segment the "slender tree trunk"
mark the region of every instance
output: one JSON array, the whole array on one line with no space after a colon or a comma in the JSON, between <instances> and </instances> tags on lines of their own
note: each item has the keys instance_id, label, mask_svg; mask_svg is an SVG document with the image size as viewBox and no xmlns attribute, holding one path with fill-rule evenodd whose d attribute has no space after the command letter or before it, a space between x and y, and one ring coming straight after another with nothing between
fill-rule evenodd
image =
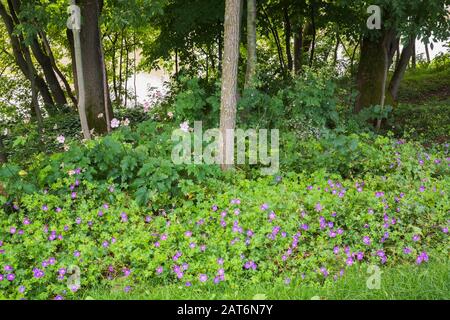
<instances>
[{"instance_id":1,"label":"slender tree trunk","mask_svg":"<svg viewBox=\"0 0 450 320\"><path fill-rule=\"evenodd\" d=\"M301 59L300 68L302 68L302 66L306 64L304 60L306 59L304 58L309 58L309 54L311 49L311 46L313 41L313 37L314 29L312 23L309 21L307 21L304 28L303 33L303 39L302 48Z\"/></svg>"},{"instance_id":2,"label":"slender tree trunk","mask_svg":"<svg viewBox=\"0 0 450 320\"><path fill-rule=\"evenodd\" d=\"M74 35L71 29L66 29L66 34L69 46L69 49L72 63L71 67L72 67L73 80L74 84L75 96L76 94L77 102L76 106L78 109L79 97L79 89L78 82L77 67L75 62L76 60L74 45Z\"/></svg>"},{"instance_id":3,"label":"slender tree trunk","mask_svg":"<svg viewBox=\"0 0 450 320\"><path fill-rule=\"evenodd\" d=\"M268 22L269 26L269 28L274 38L274 39L277 49L280 65L280 71L283 76L285 75L286 64L285 63L283 55L283 52L279 35L277 29L272 23L270 18L266 10L263 7L263 12Z\"/></svg>"},{"instance_id":4,"label":"slender tree trunk","mask_svg":"<svg viewBox=\"0 0 450 320\"><path fill-rule=\"evenodd\" d=\"M417 66L416 59L416 49L415 38L414 40L413 47L412 58L411 60L412 64L412 68L415 69L416 69L416 64Z\"/></svg>"},{"instance_id":5,"label":"slender tree trunk","mask_svg":"<svg viewBox=\"0 0 450 320\"><path fill-rule=\"evenodd\" d=\"M413 49L415 40L412 38L410 38L409 42L403 49L400 58L389 85L389 92L392 99L395 103L398 99L398 94L401 82L408 66L410 60L413 54Z\"/></svg>"},{"instance_id":6,"label":"slender tree trunk","mask_svg":"<svg viewBox=\"0 0 450 320\"><path fill-rule=\"evenodd\" d=\"M303 36L303 27L299 25L296 30L294 38L294 59L293 57L294 70L295 74L299 74L301 71L302 56Z\"/></svg>"},{"instance_id":7,"label":"slender tree trunk","mask_svg":"<svg viewBox=\"0 0 450 320\"><path fill-rule=\"evenodd\" d=\"M31 82L30 74L26 60L26 56L30 54L28 48L21 46L21 40L14 32L15 28L15 24L13 19L8 13L4 6L0 1L0 15L5 25L10 41L15 61L21 71L26 78ZM55 105L54 104L53 99L44 80L38 75L37 71L33 68L33 75L36 81L37 87L46 106L50 106L49 108L49 112L52 112L51 106Z\"/></svg>"},{"instance_id":8,"label":"slender tree trunk","mask_svg":"<svg viewBox=\"0 0 450 320\"><path fill-rule=\"evenodd\" d=\"M219 146L219 151L222 170L227 170L233 168L234 150L234 135L232 139L229 134L230 130L234 130L236 125L237 93L237 80L239 56L239 37L240 39L239 29L241 13L241 7L240 0L226 0L224 26L224 56L222 76L221 101L220 129L222 136L221 142Z\"/></svg>"},{"instance_id":9,"label":"slender tree trunk","mask_svg":"<svg viewBox=\"0 0 450 320\"><path fill-rule=\"evenodd\" d=\"M48 84L55 102L58 106L62 106L67 105L67 101L63 91L60 85L52 66L51 59L43 52L39 43L35 36L31 43L31 48L34 55L36 59L40 65L43 71Z\"/></svg>"},{"instance_id":10,"label":"slender tree trunk","mask_svg":"<svg viewBox=\"0 0 450 320\"><path fill-rule=\"evenodd\" d=\"M77 100L73 93L69 83L64 75L58 67L52 51L48 40L47 37L44 32L41 32L41 36L43 43L45 49L50 59L53 68L56 73L64 84L67 94L71 100L75 107L78 104Z\"/></svg>"},{"instance_id":11,"label":"slender tree trunk","mask_svg":"<svg viewBox=\"0 0 450 320\"><path fill-rule=\"evenodd\" d=\"M179 69L178 54L178 50L179 49L175 48L175 77L177 81L179 78Z\"/></svg>"},{"instance_id":12,"label":"slender tree trunk","mask_svg":"<svg viewBox=\"0 0 450 320\"><path fill-rule=\"evenodd\" d=\"M120 52L119 61L119 98L118 100L120 105L122 104L123 80L123 73L122 75L123 67L123 63L124 43L124 33L122 29L121 38Z\"/></svg>"},{"instance_id":13,"label":"slender tree trunk","mask_svg":"<svg viewBox=\"0 0 450 320\"><path fill-rule=\"evenodd\" d=\"M102 134L107 132L108 128L104 117L100 116L105 113L105 105L104 72L102 72L104 65L102 62L102 48L100 38L99 18L100 14L100 5L98 0L79 0L83 24L81 28L81 48L83 71L85 87L85 94L86 116L90 130L94 129L97 134Z\"/></svg>"},{"instance_id":14,"label":"slender tree trunk","mask_svg":"<svg viewBox=\"0 0 450 320\"><path fill-rule=\"evenodd\" d=\"M428 65L431 61L430 57L430 53L428 43L428 41L426 41L424 42L426 57Z\"/></svg>"},{"instance_id":15,"label":"slender tree trunk","mask_svg":"<svg viewBox=\"0 0 450 320\"><path fill-rule=\"evenodd\" d=\"M133 36L134 42L134 56L133 63L134 75L133 80L134 92L135 108L136 108L138 104L137 89L137 48L136 35L134 32ZM178 60L176 63L178 64ZM177 67L178 69L178 66Z\"/></svg>"},{"instance_id":16,"label":"slender tree trunk","mask_svg":"<svg viewBox=\"0 0 450 320\"><path fill-rule=\"evenodd\" d=\"M338 52L341 40L340 42L339 30L338 32L337 30L336 35L336 44L334 49L333 62L333 66L336 67L338 59Z\"/></svg>"},{"instance_id":17,"label":"slender tree trunk","mask_svg":"<svg viewBox=\"0 0 450 320\"><path fill-rule=\"evenodd\" d=\"M312 41L310 55L309 63L309 67L311 67L313 66L315 50L316 42L316 32L317 34L316 25L315 19L316 21L315 14L315 2L313 1L311 5L311 23L313 32L312 35Z\"/></svg>"},{"instance_id":18,"label":"slender tree trunk","mask_svg":"<svg viewBox=\"0 0 450 320\"><path fill-rule=\"evenodd\" d=\"M1 166L1 165L7 162L7 156L3 141L3 133L0 132L0 168Z\"/></svg>"},{"instance_id":19,"label":"slender tree trunk","mask_svg":"<svg viewBox=\"0 0 450 320\"><path fill-rule=\"evenodd\" d=\"M283 10L284 20L285 38L285 42L287 61L287 67L290 72L292 72L293 68L293 59L291 49L291 44L292 30L288 9L286 6Z\"/></svg>"},{"instance_id":20,"label":"slender tree trunk","mask_svg":"<svg viewBox=\"0 0 450 320\"><path fill-rule=\"evenodd\" d=\"M125 62L126 63L125 68L125 84L124 89L125 89L124 93L125 97L124 106L126 109L128 102L128 83L129 65L129 49L126 37L125 40L125 51L126 55Z\"/></svg>"},{"instance_id":21,"label":"slender tree trunk","mask_svg":"<svg viewBox=\"0 0 450 320\"><path fill-rule=\"evenodd\" d=\"M257 62L256 39L256 0L248 0L247 5L247 14L248 12L247 21L247 65L245 83L245 89L253 86L256 75Z\"/></svg>"}]
</instances>

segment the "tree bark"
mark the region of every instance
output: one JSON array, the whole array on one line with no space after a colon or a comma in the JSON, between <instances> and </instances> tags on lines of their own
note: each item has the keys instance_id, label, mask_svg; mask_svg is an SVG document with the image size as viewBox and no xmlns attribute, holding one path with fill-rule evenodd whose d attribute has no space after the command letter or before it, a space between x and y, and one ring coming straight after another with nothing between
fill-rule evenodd
<instances>
[{"instance_id":1,"label":"tree bark","mask_svg":"<svg viewBox=\"0 0 450 320\"><path fill-rule=\"evenodd\" d=\"M285 8L283 8L284 21L285 37L286 56L287 58L287 67L290 72L292 72L293 68L293 60L291 48L291 44L292 30L288 9L286 6Z\"/></svg>"},{"instance_id":2,"label":"tree bark","mask_svg":"<svg viewBox=\"0 0 450 320\"><path fill-rule=\"evenodd\" d=\"M312 23L309 21L307 21L304 28L303 33L302 54L301 52L300 58L301 56L300 65L300 69L305 63L304 58L309 56L310 51L312 42L313 42L313 37L314 29Z\"/></svg>"},{"instance_id":3,"label":"tree bark","mask_svg":"<svg viewBox=\"0 0 450 320\"><path fill-rule=\"evenodd\" d=\"M54 72L50 58L43 52L41 47L36 37L34 37L31 43L31 47L33 54L41 67L55 102L58 106L62 106L67 105L67 101L63 91Z\"/></svg>"},{"instance_id":4,"label":"tree bark","mask_svg":"<svg viewBox=\"0 0 450 320\"><path fill-rule=\"evenodd\" d=\"M301 71L302 56L303 36L303 28L301 25L297 27L294 37L294 56L293 60L294 68L294 73L298 75Z\"/></svg>"},{"instance_id":5,"label":"tree bark","mask_svg":"<svg viewBox=\"0 0 450 320\"><path fill-rule=\"evenodd\" d=\"M381 36L377 39L364 38L361 49L361 54L357 76L357 88L359 92L356 101L354 112L359 113L364 108L376 105L380 105L383 88L385 73L385 64L384 37Z\"/></svg>"},{"instance_id":6,"label":"tree bark","mask_svg":"<svg viewBox=\"0 0 450 320\"><path fill-rule=\"evenodd\" d=\"M398 99L398 93L400 86L402 80L408 66L410 60L413 54L413 49L415 40L411 37L408 43L402 51L400 58L389 85L389 93L395 103Z\"/></svg>"},{"instance_id":7,"label":"tree bark","mask_svg":"<svg viewBox=\"0 0 450 320\"><path fill-rule=\"evenodd\" d=\"M3 133L0 132L0 166L5 163L7 162L7 156L5 148L3 142Z\"/></svg>"},{"instance_id":8,"label":"tree bark","mask_svg":"<svg viewBox=\"0 0 450 320\"><path fill-rule=\"evenodd\" d=\"M256 0L248 0L247 5L247 59L247 65L245 83L245 88L253 87L254 82L256 75L257 62L256 41Z\"/></svg>"},{"instance_id":9,"label":"tree bark","mask_svg":"<svg viewBox=\"0 0 450 320\"><path fill-rule=\"evenodd\" d=\"M237 95L237 82L239 55L239 43L240 39L239 30L241 10L240 0L226 0L225 8L224 31L224 49L222 77L221 100L220 130L223 137L219 146L219 155L221 162L221 166L222 170L227 170L233 168L234 146L234 140L227 138L227 131L235 129L236 123Z\"/></svg>"},{"instance_id":10,"label":"tree bark","mask_svg":"<svg viewBox=\"0 0 450 320\"><path fill-rule=\"evenodd\" d=\"M8 13L4 6L0 1L0 15L5 25L10 41L15 61L21 71L24 75L30 82L34 80L30 77L30 73L28 69L28 65L26 61L26 56L31 54L27 48L22 46L20 38L14 32L15 28L15 24L13 19ZM36 85L46 106L53 106L54 102L46 83L38 74L33 66L33 76L36 81ZM49 112L53 111L49 107Z\"/></svg>"},{"instance_id":11,"label":"tree bark","mask_svg":"<svg viewBox=\"0 0 450 320\"><path fill-rule=\"evenodd\" d=\"M430 53L428 43L428 41L426 41L424 42L426 57L428 65L431 61L430 57Z\"/></svg>"},{"instance_id":12,"label":"tree bark","mask_svg":"<svg viewBox=\"0 0 450 320\"><path fill-rule=\"evenodd\" d=\"M50 44L45 33L41 31L41 36L45 50L46 50L47 54L50 59L52 66L55 72L63 83L65 87L68 96L72 102L74 106L76 106L78 102L72 91L72 89L67 79L64 75L59 68L57 64L50 46Z\"/></svg>"},{"instance_id":13,"label":"tree bark","mask_svg":"<svg viewBox=\"0 0 450 320\"><path fill-rule=\"evenodd\" d=\"M94 130L97 134L102 134L107 133L108 127L106 123L105 106L105 93L103 75L102 71L104 67L102 59L102 48L100 40L100 31L99 24L100 8L98 0L80 0L79 2L83 22L81 28L81 51L83 71L85 87L85 99L86 115L89 128Z\"/></svg>"}]
</instances>

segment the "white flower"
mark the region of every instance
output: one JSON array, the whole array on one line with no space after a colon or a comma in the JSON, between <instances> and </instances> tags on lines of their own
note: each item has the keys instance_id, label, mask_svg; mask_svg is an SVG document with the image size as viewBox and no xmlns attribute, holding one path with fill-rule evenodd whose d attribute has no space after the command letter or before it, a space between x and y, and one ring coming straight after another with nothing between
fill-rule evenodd
<instances>
[{"instance_id":1,"label":"white flower","mask_svg":"<svg viewBox=\"0 0 450 320\"><path fill-rule=\"evenodd\" d=\"M55 130L59 129L58 128L58 125L56 123L53 128Z\"/></svg>"},{"instance_id":2,"label":"white flower","mask_svg":"<svg viewBox=\"0 0 450 320\"><path fill-rule=\"evenodd\" d=\"M105 114L101 113L97 115L99 116L98 117L99 119L104 117L104 115Z\"/></svg>"},{"instance_id":3,"label":"white flower","mask_svg":"<svg viewBox=\"0 0 450 320\"><path fill-rule=\"evenodd\" d=\"M117 119L115 118L111 120L111 128L118 128L120 125L120 121Z\"/></svg>"},{"instance_id":4,"label":"white flower","mask_svg":"<svg viewBox=\"0 0 450 320\"><path fill-rule=\"evenodd\" d=\"M70 150L70 146L68 145L64 145L64 151L66 151L66 152Z\"/></svg>"},{"instance_id":5,"label":"white flower","mask_svg":"<svg viewBox=\"0 0 450 320\"><path fill-rule=\"evenodd\" d=\"M62 135L58 136L57 139L58 143L63 144L65 143L65 137Z\"/></svg>"},{"instance_id":6,"label":"white flower","mask_svg":"<svg viewBox=\"0 0 450 320\"><path fill-rule=\"evenodd\" d=\"M122 123L123 126L129 126L130 122L131 121L127 118L125 118L125 119Z\"/></svg>"},{"instance_id":7,"label":"white flower","mask_svg":"<svg viewBox=\"0 0 450 320\"><path fill-rule=\"evenodd\" d=\"M171 119L172 119L174 115L173 112L172 113L171 111L167 113L167 116Z\"/></svg>"},{"instance_id":8,"label":"white flower","mask_svg":"<svg viewBox=\"0 0 450 320\"><path fill-rule=\"evenodd\" d=\"M180 129L185 132L189 132L189 123L190 122L186 121L181 124L180 125Z\"/></svg>"}]
</instances>

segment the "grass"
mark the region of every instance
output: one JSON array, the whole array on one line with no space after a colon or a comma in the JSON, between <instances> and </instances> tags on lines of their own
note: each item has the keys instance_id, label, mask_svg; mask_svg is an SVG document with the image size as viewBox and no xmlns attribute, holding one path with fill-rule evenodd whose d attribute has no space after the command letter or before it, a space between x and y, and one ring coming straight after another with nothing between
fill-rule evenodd
<instances>
[{"instance_id":1,"label":"grass","mask_svg":"<svg viewBox=\"0 0 450 320\"><path fill-rule=\"evenodd\" d=\"M405 75L404 79L402 81L399 92L399 98L400 102L415 103L419 103L434 100L436 101L448 99L450 96L450 89L448 85L450 82L450 63L448 59L435 61L433 65L419 65L416 70L409 69Z\"/></svg>"},{"instance_id":2,"label":"grass","mask_svg":"<svg viewBox=\"0 0 450 320\"><path fill-rule=\"evenodd\" d=\"M366 282L373 273L368 274L366 268L354 269L336 282L330 281L322 285L305 284L297 286L271 283L245 284L238 286L232 286L225 283L218 285L205 285L201 287L187 287L174 285L162 286L142 286L134 288L129 293L103 288L85 292L84 299L108 300L250 300L254 299L281 300L309 300L313 299L332 300L450 300L450 283L449 279L450 265L449 260L445 262L437 261L421 266L403 266L382 269L380 290L368 289Z\"/></svg>"}]
</instances>

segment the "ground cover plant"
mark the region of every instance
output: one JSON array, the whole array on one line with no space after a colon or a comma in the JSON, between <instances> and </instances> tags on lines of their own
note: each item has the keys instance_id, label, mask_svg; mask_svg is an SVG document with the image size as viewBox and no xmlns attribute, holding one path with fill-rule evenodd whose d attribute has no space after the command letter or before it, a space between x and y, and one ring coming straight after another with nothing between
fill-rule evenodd
<instances>
[{"instance_id":1,"label":"ground cover plant","mask_svg":"<svg viewBox=\"0 0 450 320\"><path fill-rule=\"evenodd\" d=\"M70 9L70 21L65 1L0 0L0 190L0 299L29 300L158 299L303 299L322 300L345 299L450 299L449 261L450 193L450 139L449 55L446 48L449 37L448 1L378 1L371 16L364 1L207 0L95 1L79 0ZM227 163L221 155L240 155L226 139L216 141L216 163L207 164L205 154L196 154L192 163L174 161L179 152L175 134L184 134L193 149L209 149L211 140L194 134L200 120L203 132L213 128L222 133L237 129L274 133L268 146L247 136L244 163ZM278 170L267 174L263 153L266 146Z\"/></svg>"}]
</instances>

